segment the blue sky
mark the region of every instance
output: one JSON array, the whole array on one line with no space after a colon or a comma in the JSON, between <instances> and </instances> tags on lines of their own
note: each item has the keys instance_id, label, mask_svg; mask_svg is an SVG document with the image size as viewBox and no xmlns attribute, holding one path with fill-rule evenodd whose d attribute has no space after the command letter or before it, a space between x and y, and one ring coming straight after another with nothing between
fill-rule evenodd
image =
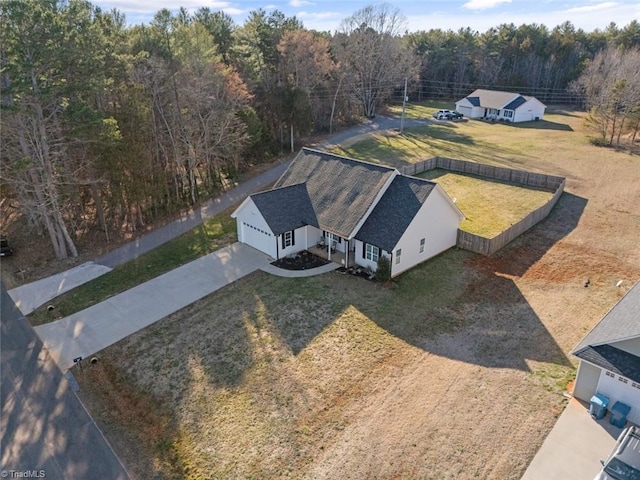
<instances>
[{"instance_id":1,"label":"blue sky","mask_svg":"<svg viewBox=\"0 0 640 480\"><path fill-rule=\"evenodd\" d=\"M640 20L640 1L622 0L615 1L593 0L396 0L389 3L397 7L407 19L407 30L413 31L437 28L456 30L461 27L470 27L481 32L502 23L527 24L534 23L543 24L550 28L569 20L577 27L589 31L605 28L610 22L614 22L620 27L627 25L633 19ZM222 10L228 14L240 25L244 22L249 12L261 8L267 11L277 9L289 16L295 16L304 23L306 28L334 32L342 20L361 8L377 2L354 0L273 0L264 2L247 0L92 0L105 11L115 7L126 15L128 24L148 23L159 9L167 8L175 12L181 5L192 12L203 6L209 7L213 11Z\"/></svg>"}]
</instances>

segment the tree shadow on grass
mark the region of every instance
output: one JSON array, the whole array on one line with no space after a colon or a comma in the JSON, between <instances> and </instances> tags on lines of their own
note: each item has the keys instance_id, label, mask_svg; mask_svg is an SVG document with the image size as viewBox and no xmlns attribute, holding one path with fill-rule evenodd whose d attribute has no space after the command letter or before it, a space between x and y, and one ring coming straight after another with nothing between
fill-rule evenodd
<instances>
[{"instance_id":1,"label":"tree shadow on grass","mask_svg":"<svg viewBox=\"0 0 640 480\"><path fill-rule=\"evenodd\" d=\"M547 130L574 131L571 126L563 123L554 122L546 120L538 120L540 121L517 122L518 123L510 122L505 124L508 126L514 128L526 129Z\"/></svg>"}]
</instances>

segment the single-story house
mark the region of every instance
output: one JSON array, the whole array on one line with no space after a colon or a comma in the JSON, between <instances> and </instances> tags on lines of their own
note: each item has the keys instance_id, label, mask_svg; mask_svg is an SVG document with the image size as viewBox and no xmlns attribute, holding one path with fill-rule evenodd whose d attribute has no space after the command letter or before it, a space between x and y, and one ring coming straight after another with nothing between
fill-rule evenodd
<instances>
[{"instance_id":1,"label":"single-story house","mask_svg":"<svg viewBox=\"0 0 640 480\"><path fill-rule=\"evenodd\" d=\"M433 182L401 174L397 169L305 148L303 148L271 190L251 195L231 214L237 221L238 240L255 248L276 259L312 248L322 248L321 252L329 259L349 266L358 265L376 270L379 257L383 255L390 259L392 277L456 245L458 225L464 216L440 186Z\"/></svg>"},{"instance_id":2,"label":"single-story house","mask_svg":"<svg viewBox=\"0 0 640 480\"><path fill-rule=\"evenodd\" d=\"M469 118L482 119L502 120L510 122L520 122L536 120L541 120L545 112L546 106L534 97L521 95L516 93L478 89L456 103L456 110Z\"/></svg>"},{"instance_id":3,"label":"single-story house","mask_svg":"<svg viewBox=\"0 0 640 480\"><path fill-rule=\"evenodd\" d=\"M575 397L588 402L597 391L610 399L609 409L618 401L624 402L632 408L627 419L634 423L640 424L640 282L637 282L570 353L579 358L579 365L573 392Z\"/></svg>"}]
</instances>

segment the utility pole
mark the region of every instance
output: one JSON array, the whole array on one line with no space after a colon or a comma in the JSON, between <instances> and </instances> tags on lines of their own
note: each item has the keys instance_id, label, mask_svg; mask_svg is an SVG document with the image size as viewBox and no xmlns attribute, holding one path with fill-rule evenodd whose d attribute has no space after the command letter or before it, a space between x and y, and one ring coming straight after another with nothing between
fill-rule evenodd
<instances>
[{"instance_id":1,"label":"utility pole","mask_svg":"<svg viewBox=\"0 0 640 480\"><path fill-rule=\"evenodd\" d=\"M405 78L404 92L403 101L403 106L401 119L400 134L403 134L404 122L407 98L407 78Z\"/></svg>"}]
</instances>

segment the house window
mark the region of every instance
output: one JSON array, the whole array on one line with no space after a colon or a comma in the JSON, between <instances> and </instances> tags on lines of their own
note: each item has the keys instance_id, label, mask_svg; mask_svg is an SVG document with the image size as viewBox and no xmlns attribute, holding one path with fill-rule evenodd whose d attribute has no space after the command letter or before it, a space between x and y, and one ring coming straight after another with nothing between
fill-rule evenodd
<instances>
[{"instance_id":1,"label":"house window","mask_svg":"<svg viewBox=\"0 0 640 480\"><path fill-rule=\"evenodd\" d=\"M379 258L379 248L375 246L369 244L365 244L365 253L364 257L368 260L372 261L377 263L377 262Z\"/></svg>"},{"instance_id":2,"label":"house window","mask_svg":"<svg viewBox=\"0 0 640 480\"><path fill-rule=\"evenodd\" d=\"M512 118L513 116L513 111L511 110L505 110L503 113L503 117L508 118Z\"/></svg>"},{"instance_id":3,"label":"house window","mask_svg":"<svg viewBox=\"0 0 640 480\"><path fill-rule=\"evenodd\" d=\"M396 264L400 264L401 260L402 249L397 249L396 252L396 258L395 262Z\"/></svg>"},{"instance_id":4,"label":"house window","mask_svg":"<svg viewBox=\"0 0 640 480\"><path fill-rule=\"evenodd\" d=\"M294 244L295 240L294 239L294 235L293 231L288 231L283 234L282 243L282 247L285 248L290 247Z\"/></svg>"},{"instance_id":5,"label":"house window","mask_svg":"<svg viewBox=\"0 0 640 480\"><path fill-rule=\"evenodd\" d=\"M423 238L420 240L420 244L419 253L423 253L425 248L425 238Z\"/></svg>"}]
</instances>

